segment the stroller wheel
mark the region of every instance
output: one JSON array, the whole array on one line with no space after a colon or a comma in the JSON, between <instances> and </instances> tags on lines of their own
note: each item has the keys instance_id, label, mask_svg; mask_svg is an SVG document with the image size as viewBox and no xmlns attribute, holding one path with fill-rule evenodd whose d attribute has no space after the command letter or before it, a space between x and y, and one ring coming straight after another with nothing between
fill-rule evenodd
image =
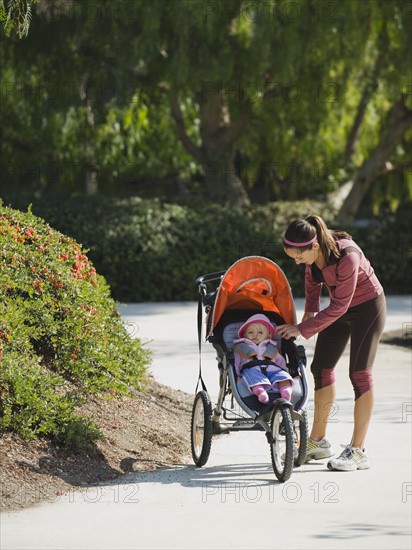
<instances>
[{"instance_id":1,"label":"stroller wheel","mask_svg":"<svg viewBox=\"0 0 412 550\"><path fill-rule=\"evenodd\" d=\"M212 437L212 405L208 393L203 390L196 394L192 410L191 429L191 447L193 460L197 467L201 467L206 464L210 454Z\"/></svg>"},{"instance_id":2,"label":"stroller wheel","mask_svg":"<svg viewBox=\"0 0 412 550\"><path fill-rule=\"evenodd\" d=\"M293 425L290 410L288 406L282 405L275 408L272 415L271 421L272 441L270 445L271 449L271 456L273 469L276 476L279 481L284 482L290 478L293 469L294 459L294 448Z\"/></svg>"},{"instance_id":3,"label":"stroller wheel","mask_svg":"<svg viewBox=\"0 0 412 550\"><path fill-rule=\"evenodd\" d=\"M298 450L298 454L295 457L294 465L297 467L305 463L306 459L308 439L309 435L309 429L308 425L307 412L303 411L302 415L303 419L299 421L294 421L294 436L295 444Z\"/></svg>"}]
</instances>

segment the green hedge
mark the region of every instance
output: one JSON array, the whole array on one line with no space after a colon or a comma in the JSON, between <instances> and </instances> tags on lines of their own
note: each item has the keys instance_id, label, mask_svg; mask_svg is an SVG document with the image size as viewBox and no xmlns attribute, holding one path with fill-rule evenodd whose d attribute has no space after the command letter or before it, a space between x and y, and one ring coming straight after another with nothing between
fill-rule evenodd
<instances>
[{"instance_id":1,"label":"green hedge","mask_svg":"<svg viewBox=\"0 0 412 550\"><path fill-rule=\"evenodd\" d=\"M388 217L379 225L375 227L355 228L347 228L351 233L353 237L363 248L383 286L387 295L394 294L412 294L412 221L412 201L407 201L400 206L395 214Z\"/></svg>"},{"instance_id":2,"label":"green hedge","mask_svg":"<svg viewBox=\"0 0 412 550\"><path fill-rule=\"evenodd\" d=\"M193 300L198 298L194 281L199 274L226 269L238 258L249 255L262 255L273 259L285 272L295 297L303 296L303 268L298 268L285 256L281 244L283 232L290 221L314 213L321 215L333 226L334 212L320 202L308 201L276 203L245 209L225 205L164 203L159 200L138 198L120 199L98 196L92 198L32 201L34 211L64 233L69 234L84 245L97 269L106 279L116 300L127 302ZM365 230L346 227L365 250L388 293L408 293L411 262L407 226L411 211L411 202L401 208L395 218L386 220L383 226Z\"/></svg>"},{"instance_id":3,"label":"green hedge","mask_svg":"<svg viewBox=\"0 0 412 550\"><path fill-rule=\"evenodd\" d=\"M0 430L9 430L26 437L49 436L67 447L88 445L99 437L98 431L88 418L79 414L79 407L90 393L131 394L133 388L143 388L151 353L144 349L138 339L133 340L126 330L106 282L96 271L85 252L76 241L55 230L30 212L25 213L2 206L0 201L0 291L2 298L0 305Z\"/></svg>"}]
</instances>

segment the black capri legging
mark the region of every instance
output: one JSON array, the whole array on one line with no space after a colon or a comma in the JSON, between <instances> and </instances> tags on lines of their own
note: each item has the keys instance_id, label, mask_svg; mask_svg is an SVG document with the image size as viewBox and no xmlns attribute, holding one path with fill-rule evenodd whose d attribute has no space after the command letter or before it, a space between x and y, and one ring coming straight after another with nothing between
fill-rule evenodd
<instances>
[{"instance_id":1,"label":"black capri legging","mask_svg":"<svg viewBox=\"0 0 412 550\"><path fill-rule=\"evenodd\" d=\"M373 387L372 372L372 367L376 356L378 344L385 325L386 317L386 301L383 291L378 297L348 309L346 313L336 321L318 334L311 370L314 378L315 390L318 390L335 382L334 368L344 352L347 342L351 337L349 374L355 393L355 400Z\"/></svg>"}]
</instances>

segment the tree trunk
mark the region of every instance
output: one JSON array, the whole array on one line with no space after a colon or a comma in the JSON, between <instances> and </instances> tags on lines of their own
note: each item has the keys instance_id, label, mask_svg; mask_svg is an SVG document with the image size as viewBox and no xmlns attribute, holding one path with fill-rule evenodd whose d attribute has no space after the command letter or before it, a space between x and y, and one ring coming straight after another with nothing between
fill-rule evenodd
<instances>
[{"instance_id":1,"label":"tree trunk","mask_svg":"<svg viewBox=\"0 0 412 550\"><path fill-rule=\"evenodd\" d=\"M246 206L250 205L250 199L243 183L236 173L235 164L235 154L233 150L225 156L220 156L203 163L204 179L208 194L211 200L218 202L225 202L234 205L242 205Z\"/></svg>"},{"instance_id":2,"label":"tree trunk","mask_svg":"<svg viewBox=\"0 0 412 550\"><path fill-rule=\"evenodd\" d=\"M388 114L387 125L380 142L352 179L344 184L338 191L329 197L329 202L339 209L338 222L343 223L350 223L354 220L363 199L369 190L372 182L378 177L393 170L393 166L390 163L390 158L401 141L406 131L412 124L412 111L407 108L404 103L404 98L402 97L394 103Z\"/></svg>"},{"instance_id":3,"label":"tree trunk","mask_svg":"<svg viewBox=\"0 0 412 550\"><path fill-rule=\"evenodd\" d=\"M377 76L374 75L373 79L367 83L363 91L362 95L352 127L349 133L346 145L344 159L345 165L352 165L353 159L361 128L366 112L367 108L372 97L378 86L378 81ZM375 70L376 74L378 71L379 63L377 63Z\"/></svg>"},{"instance_id":4,"label":"tree trunk","mask_svg":"<svg viewBox=\"0 0 412 550\"><path fill-rule=\"evenodd\" d=\"M88 196L92 196L96 194L97 194L98 189L97 176L97 171L93 169L87 168L86 169L85 185L86 195Z\"/></svg>"},{"instance_id":5,"label":"tree trunk","mask_svg":"<svg viewBox=\"0 0 412 550\"><path fill-rule=\"evenodd\" d=\"M250 200L246 188L236 172L235 165L235 144L245 125L251 113L248 108L244 110L241 117L233 123L229 121L229 117L224 99L219 92L206 98L199 95L200 133L202 145L198 147L188 136L184 119L177 94L173 91L170 96L171 112L176 124L177 134L186 151L193 156L202 167L206 190L210 199L214 201L240 205L250 205Z\"/></svg>"}]
</instances>

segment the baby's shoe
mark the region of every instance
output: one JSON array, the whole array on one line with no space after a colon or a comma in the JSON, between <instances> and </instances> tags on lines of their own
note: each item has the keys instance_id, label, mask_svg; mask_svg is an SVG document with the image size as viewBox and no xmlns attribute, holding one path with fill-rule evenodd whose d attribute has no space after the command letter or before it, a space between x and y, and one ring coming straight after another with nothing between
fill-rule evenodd
<instances>
[{"instance_id":1,"label":"baby's shoe","mask_svg":"<svg viewBox=\"0 0 412 550\"><path fill-rule=\"evenodd\" d=\"M269 398L268 394L263 387L254 387L252 390L253 392L257 397L259 401L260 402L264 404L268 403L269 402Z\"/></svg>"},{"instance_id":2,"label":"baby's shoe","mask_svg":"<svg viewBox=\"0 0 412 550\"><path fill-rule=\"evenodd\" d=\"M288 401L290 401L292 393L292 387L290 384L289 386L283 387L280 388L280 396Z\"/></svg>"}]
</instances>

